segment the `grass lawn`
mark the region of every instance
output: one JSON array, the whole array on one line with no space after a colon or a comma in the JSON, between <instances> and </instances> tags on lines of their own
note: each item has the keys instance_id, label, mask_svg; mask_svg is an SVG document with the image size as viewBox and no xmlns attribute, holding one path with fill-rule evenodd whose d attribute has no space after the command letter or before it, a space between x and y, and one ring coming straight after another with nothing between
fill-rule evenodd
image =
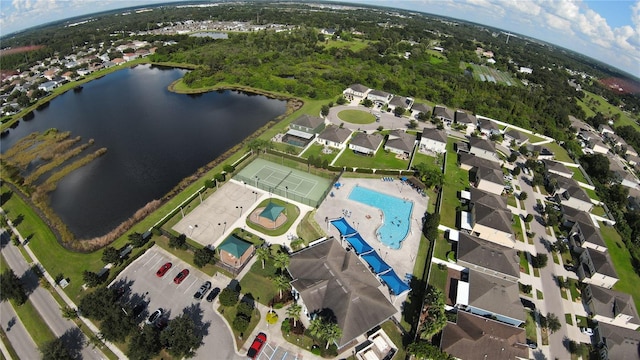
<instances>
[{"instance_id":1,"label":"grass lawn","mask_svg":"<svg viewBox=\"0 0 640 360\"><path fill-rule=\"evenodd\" d=\"M526 252L520 251L519 250L519 254L520 262L519 260L520 271L526 273L526 274L530 274L529 268L529 264L527 259Z\"/></svg>"},{"instance_id":2,"label":"grass lawn","mask_svg":"<svg viewBox=\"0 0 640 360\"><path fill-rule=\"evenodd\" d=\"M253 341L253 338L249 339L248 336L258 324L260 320L260 314L258 310L254 309L248 326L244 333L240 337L241 333L234 329L233 328L233 332L236 342L237 346L237 350L240 350L244 344L245 341ZM229 324L233 324L233 320L235 319L237 311L236 306L230 307L226 307L220 306L217 311L226 319Z\"/></svg>"},{"instance_id":3,"label":"grass lawn","mask_svg":"<svg viewBox=\"0 0 640 360\"><path fill-rule=\"evenodd\" d=\"M454 144L456 140L449 138L447 144L447 152L446 165L445 182L443 186L442 201L440 212L441 218L441 224L452 228L456 228L456 222L457 214L456 207L460 205L460 202L458 196L458 192L465 189L469 186L469 178L468 171L462 170L457 163L457 155L454 150Z\"/></svg>"},{"instance_id":4,"label":"grass lawn","mask_svg":"<svg viewBox=\"0 0 640 360\"><path fill-rule=\"evenodd\" d=\"M570 286L569 288L572 299L574 302L581 297L579 290L579 283L576 279L569 278Z\"/></svg>"},{"instance_id":5,"label":"grass lawn","mask_svg":"<svg viewBox=\"0 0 640 360\"><path fill-rule=\"evenodd\" d=\"M271 278L275 277L276 271L272 260L268 260L264 262L266 268L262 269L262 261L256 261L251 268L249 272L244 276L240 282L241 292L244 294L251 294L256 301L267 306L277 293L275 286Z\"/></svg>"},{"instance_id":6,"label":"grass lawn","mask_svg":"<svg viewBox=\"0 0 640 360\"><path fill-rule=\"evenodd\" d=\"M581 182L587 184L589 184L588 183L584 175L580 169L578 168L580 167L568 167L569 169L573 171L574 175L573 174L573 179L579 182Z\"/></svg>"},{"instance_id":7,"label":"grass lawn","mask_svg":"<svg viewBox=\"0 0 640 360\"><path fill-rule=\"evenodd\" d=\"M533 267L533 275L536 277L540 277L540 273L538 268Z\"/></svg>"},{"instance_id":8,"label":"grass lawn","mask_svg":"<svg viewBox=\"0 0 640 360\"><path fill-rule=\"evenodd\" d=\"M517 207L517 201L514 194L509 194L507 197L507 205L514 206L512 207Z\"/></svg>"},{"instance_id":9,"label":"grass lawn","mask_svg":"<svg viewBox=\"0 0 640 360\"><path fill-rule=\"evenodd\" d=\"M446 284L447 274L448 273L447 268L441 269L439 264L433 264L431 268L431 272L429 278L429 284L443 291L444 293Z\"/></svg>"},{"instance_id":10,"label":"grass lawn","mask_svg":"<svg viewBox=\"0 0 640 360\"><path fill-rule=\"evenodd\" d=\"M339 152L339 150L332 148L328 147L326 148L332 152L329 154L323 152L324 146L316 143L309 147L300 157L307 158L307 159L312 156L316 158L320 157L322 161L327 160L330 164Z\"/></svg>"},{"instance_id":11,"label":"grass lawn","mask_svg":"<svg viewBox=\"0 0 640 360\"><path fill-rule=\"evenodd\" d=\"M587 318L583 316L579 315L575 315L576 319L576 326L586 326L588 325Z\"/></svg>"},{"instance_id":12,"label":"grass lawn","mask_svg":"<svg viewBox=\"0 0 640 360\"><path fill-rule=\"evenodd\" d=\"M527 313L525 323L525 328L526 338L532 341L536 342L537 340L537 333L535 320L533 316L532 312L528 311L525 313Z\"/></svg>"},{"instance_id":13,"label":"grass lawn","mask_svg":"<svg viewBox=\"0 0 640 360\"><path fill-rule=\"evenodd\" d=\"M591 213L595 215L604 216L606 215L606 213L603 207L599 205L592 207Z\"/></svg>"},{"instance_id":14,"label":"grass lawn","mask_svg":"<svg viewBox=\"0 0 640 360\"><path fill-rule=\"evenodd\" d=\"M523 132L522 133L523 135L529 139L529 141L528 143L530 144L538 142L545 140L545 139L536 135Z\"/></svg>"},{"instance_id":15,"label":"grass lawn","mask_svg":"<svg viewBox=\"0 0 640 360\"><path fill-rule=\"evenodd\" d=\"M38 347L40 347L46 343L57 338L46 323L45 323L40 314L33 305L29 299L27 302L22 305L18 306L12 301L12 305L28 333L29 333Z\"/></svg>"},{"instance_id":16,"label":"grass lawn","mask_svg":"<svg viewBox=\"0 0 640 360\"><path fill-rule=\"evenodd\" d=\"M543 294L541 290L537 289L536 290L536 298L540 300L544 299L543 298Z\"/></svg>"},{"instance_id":17,"label":"grass lawn","mask_svg":"<svg viewBox=\"0 0 640 360\"><path fill-rule=\"evenodd\" d=\"M375 122L376 118L373 114L360 110L341 110L337 115L340 120L350 123L355 124L369 124Z\"/></svg>"},{"instance_id":18,"label":"grass lawn","mask_svg":"<svg viewBox=\"0 0 640 360\"><path fill-rule=\"evenodd\" d=\"M366 40L355 39L350 41L336 40L328 39L318 44L325 47L325 49L336 48L345 48L350 50L354 52L357 52L366 48L370 43L370 41Z\"/></svg>"},{"instance_id":19,"label":"grass lawn","mask_svg":"<svg viewBox=\"0 0 640 360\"><path fill-rule=\"evenodd\" d=\"M418 152L416 152L414 156L413 163L414 167L417 164L424 163L428 163L426 164L432 165L441 169L442 167L442 156L438 156L438 157L431 156Z\"/></svg>"},{"instance_id":20,"label":"grass lawn","mask_svg":"<svg viewBox=\"0 0 640 360\"><path fill-rule=\"evenodd\" d=\"M153 238L156 245L171 253L185 262L192 266L197 268L193 262L194 256L193 252L189 250L185 249L176 249L169 247L169 239L164 236L157 236ZM215 266L211 264L208 264L203 267L198 269L208 275L213 276L217 272Z\"/></svg>"},{"instance_id":21,"label":"grass lawn","mask_svg":"<svg viewBox=\"0 0 640 360\"><path fill-rule=\"evenodd\" d=\"M599 223L601 232L606 244L614 266L620 280L612 287L616 290L627 293L632 295L637 309L640 305L640 287L637 285L640 284L640 278L633 268L630 254L616 230L612 227Z\"/></svg>"},{"instance_id":22,"label":"grass lawn","mask_svg":"<svg viewBox=\"0 0 640 360\"><path fill-rule=\"evenodd\" d=\"M305 244L307 244L311 241L318 239L326 235L325 233L319 224L315 221L314 216L316 211L314 210L306 213L301 221L298 226L296 232L299 237L305 241Z\"/></svg>"},{"instance_id":23,"label":"grass lawn","mask_svg":"<svg viewBox=\"0 0 640 360\"><path fill-rule=\"evenodd\" d=\"M395 358L400 359L406 359L406 353L404 349L402 338L402 334L397 327L394 322L389 320L381 325L381 327L389 337L399 351L395 354Z\"/></svg>"},{"instance_id":24,"label":"grass lawn","mask_svg":"<svg viewBox=\"0 0 640 360\"><path fill-rule=\"evenodd\" d=\"M558 144L554 142L549 142L551 143L546 143L542 145L546 147L554 153L554 158L559 161L566 162L574 162L568 154L567 151Z\"/></svg>"},{"instance_id":25,"label":"grass lawn","mask_svg":"<svg viewBox=\"0 0 640 360\"><path fill-rule=\"evenodd\" d=\"M396 154L386 151L381 147L374 156L372 156L357 154L353 151L348 149L344 151L335 164L337 166L342 166L353 167L353 166L365 168L386 169L407 169L409 161L396 158Z\"/></svg>"},{"instance_id":26,"label":"grass lawn","mask_svg":"<svg viewBox=\"0 0 640 360\"><path fill-rule=\"evenodd\" d=\"M590 189L586 188L583 188L587 194L590 198L596 200L600 200L598 196L595 191L595 190Z\"/></svg>"},{"instance_id":27,"label":"grass lawn","mask_svg":"<svg viewBox=\"0 0 640 360\"><path fill-rule=\"evenodd\" d=\"M583 90L585 96L583 100L578 100L577 102L583 109L587 115L587 117L595 115L595 112L601 112L606 117L611 117L616 114L620 114L620 119L615 123L614 127L629 125L632 125L635 129L640 131L640 127L633 118L632 118L626 113L622 111L618 108L608 103L605 99L598 95Z\"/></svg>"},{"instance_id":28,"label":"grass lawn","mask_svg":"<svg viewBox=\"0 0 640 360\"><path fill-rule=\"evenodd\" d=\"M566 313L565 316L565 322L569 325L573 325L572 315L570 313Z\"/></svg>"},{"instance_id":29,"label":"grass lawn","mask_svg":"<svg viewBox=\"0 0 640 360\"><path fill-rule=\"evenodd\" d=\"M435 247L434 249L433 256L437 258L442 260L446 260L447 258L446 253L452 250L452 246L444 237L444 232L439 232L439 235L436 241Z\"/></svg>"},{"instance_id":30,"label":"grass lawn","mask_svg":"<svg viewBox=\"0 0 640 360\"><path fill-rule=\"evenodd\" d=\"M521 220L519 215L513 215L513 222L512 226L515 236L518 241L524 242L524 236L522 231Z\"/></svg>"},{"instance_id":31,"label":"grass lawn","mask_svg":"<svg viewBox=\"0 0 640 360\"><path fill-rule=\"evenodd\" d=\"M252 229L261 233L272 236L277 236L282 235L288 232L290 228L293 224L300 214L300 209L295 205L291 203L275 198L270 198L262 201L256 208L265 207L271 202L277 205L282 206L285 208L283 212L286 217L287 217L286 222L279 227L275 229L271 228L266 228L260 225L247 220L246 224Z\"/></svg>"}]
</instances>

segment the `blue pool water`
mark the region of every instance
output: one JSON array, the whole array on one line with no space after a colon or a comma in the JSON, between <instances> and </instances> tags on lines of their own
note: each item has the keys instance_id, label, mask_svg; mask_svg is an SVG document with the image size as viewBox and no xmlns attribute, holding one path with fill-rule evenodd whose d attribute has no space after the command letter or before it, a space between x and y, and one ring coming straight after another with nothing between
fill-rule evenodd
<instances>
[{"instance_id":1,"label":"blue pool water","mask_svg":"<svg viewBox=\"0 0 640 360\"><path fill-rule=\"evenodd\" d=\"M413 201L406 201L402 199L365 188L356 185L349 195L349 199L380 209L383 214L383 225L377 229L378 240L388 247L394 249L399 249L401 243L409 233L411 213L413 205Z\"/></svg>"}]
</instances>

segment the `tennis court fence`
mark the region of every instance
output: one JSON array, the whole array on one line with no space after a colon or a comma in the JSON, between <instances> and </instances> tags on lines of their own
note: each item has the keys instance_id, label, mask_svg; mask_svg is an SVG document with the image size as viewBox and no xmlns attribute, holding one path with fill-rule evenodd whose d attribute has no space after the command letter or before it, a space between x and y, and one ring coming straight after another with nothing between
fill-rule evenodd
<instances>
[{"instance_id":1,"label":"tennis court fence","mask_svg":"<svg viewBox=\"0 0 640 360\"><path fill-rule=\"evenodd\" d=\"M281 196L300 203L317 208L330 192L331 187L327 188L323 193L318 199L314 199L307 197L301 196L291 191L268 184L261 182L257 182L257 186L260 189L268 192L274 194ZM239 181L242 181L253 186L256 185L256 180L239 174L236 174L233 178Z\"/></svg>"}]
</instances>

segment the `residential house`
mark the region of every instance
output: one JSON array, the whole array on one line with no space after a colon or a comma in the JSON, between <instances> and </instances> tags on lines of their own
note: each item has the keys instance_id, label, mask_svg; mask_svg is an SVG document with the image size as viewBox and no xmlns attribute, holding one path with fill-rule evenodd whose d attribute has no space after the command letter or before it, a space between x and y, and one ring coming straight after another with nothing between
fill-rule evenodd
<instances>
[{"instance_id":1,"label":"residential house","mask_svg":"<svg viewBox=\"0 0 640 360\"><path fill-rule=\"evenodd\" d=\"M613 129L608 125L606 124L600 124L598 128L599 133L604 136L609 137L609 135L614 135L615 133Z\"/></svg>"},{"instance_id":2,"label":"residential house","mask_svg":"<svg viewBox=\"0 0 640 360\"><path fill-rule=\"evenodd\" d=\"M640 320L632 296L628 294L593 285L586 284L582 292L583 298L588 307L589 315L599 323L604 323L634 330L640 327Z\"/></svg>"},{"instance_id":3,"label":"residential house","mask_svg":"<svg viewBox=\"0 0 640 360\"><path fill-rule=\"evenodd\" d=\"M611 156L609 158L609 169L612 176L613 181L618 183L623 186L630 188L638 188L640 184L640 181L626 168L621 164L617 157Z\"/></svg>"},{"instance_id":4,"label":"residential house","mask_svg":"<svg viewBox=\"0 0 640 360\"><path fill-rule=\"evenodd\" d=\"M490 120L486 118L480 118L482 119L478 119L478 128L481 133L489 137L495 135L500 135L501 131L497 124Z\"/></svg>"},{"instance_id":5,"label":"residential house","mask_svg":"<svg viewBox=\"0 0 640 360\"><path fill-rule=\"evenodd\" d=\"M475 174L475 185L478 189L492 193L497 195L501 195L504 191L505 183L503 173L502 171L497 169L481 166L475 169L475 171L472 170L472 178Z\"/></svg>"},{"instance_id":6,"label":"residential house","mask_svg":"<svg viewBox=\"0 0 640 360\"><path fill-rule=\"evenodd\" d=\"M483 316L517 327L524 323L526 318L524 309L520 300L518 283L511 281L499 278L478 271L468 270L468 282L463 281L462 279L457 282L456 307L459 313L466 311L476 315Z\"/></svg>"},{"instance_id":7,"label":"residential house","mask_svg":"<svg viewBox=\"0 0 640 360\"><path fill-rule=\"evenodd\" d=\"M590 248L602 252L607 252L607 247L602 236L599 228L595 226L589 214L581 210L574 218L574 223L570 231L569 240L572 246L575 246L585 248Z\"/></svg>"},{"instance_id":8,"label":"residential house","mask_svg":"<svg viewBox=\"0 0 640 360\"><path fill-rule=\"evenodd\" d=\"M611 325L604 323L598 323L594 333L594 344L601 360L640 360L640 353L638 350L640 347L640 332L621 327Z\"/></svg>"},{"instance_id":9,"label":"residential house","mask_svg":"<svg viewBox=\"0 0 640 360\"><path fill-rule=\"evenodd\" d=\"M388 104L391 99L393 95L384 91L373 89L368 92L366 98L370 100L379 107L381 107Z\"/></svg>"},{"instance_id":10,"label":"residential house","mask_svg":"<svg viewBox=\"0 0 640 360\"><path fill-rule=\"evenodd\" d=\"M549 190L551 195L554 196L557 194L561 194L571 187L575 186L579 186L577 182L573 179L558 175L553 173L545 172L544 177L545 175L545 187Z\"/></svg>"},{"instance_id":11,"label":"residential house","mask_svg":"<svg viewBox=\"0 0 640 360\"><path fill-rule=\"evenodd\" d=\"M590 140L589 141L589 148L595 153L603 154L607 154L609 151L609 147L600 139L601 138L595 137Z\"/></svg>"},{"instance_id":12,"label":"residential house","mask_svg":"<svg viewBox=\"0 0 640 360\"><path fill-rule=\"evenodd\" d=\"M624 153L629 146L624 139L623 140L620 136L613 134L612 134L607 137L608 142L610 143L614 150L620 152Z\"/></svg>"},{"instance_id":13,"label":"residential house","mask_svg":"<svg viewBox=\"0 0 640 360\"><path fill-rule=\"evenodd\" d=\"M50 92L54 90L59 85L58 82L54 81L48 81L39 85L38 84L38 89L48 92Z\"/></svg>"},{"instance_id":14,"label":"residential house","mask_svg":"<svg viewBox=\"0 0 640 360\"><path fill-rule=\"evenodd\" d=\"M549 160L554 158L554 154L551 150L544 146L540 145L536 145L526 144L527 146L527 150L530 152L531 156L537 160L545 160L545 159Z\"/></svg>"},{"instance_id":15,"label":"residential house","mask_svg":"<svg viewBox=\"0 0 640 360\"><path fill-rule=\"evenodd\" d=\"M608 288L612 288L618 280L617 274L612 264L609 254L600 252L592 249L586 248L579 254L579 265L576 272L580 281L586 283Z\"/></svg>"},{"instance_id":16,"label":"residential house","mask_svg":"<svg viewBox=\"0 0 640 360\"><path fill-rule=\"evenodd\" d=\"M126 62L127 61L122 58L116 58L111 61L116 65L120 65Z\"/></svg>"},{"instance_id":17,"label":"residential house","mask_svg":"<svg viewBox=\"0 0 640 360\"><path fill-rule=\"evenodd\" d=\"M373 155L377 152L381 145L384 140L383 136L379 134L368 134L365 132L357 132L352 138L349 144L349 149L360 153L369 155Z\"/></svg>"},{"instance_id":18,"label":"residential house","mask_svg":"<svg viewBox=\"0 0 640 360\"><path fill-rule=\"evenodd\" d=\"M500 164L494 161L491 161L462 151L458 153L458 163L461 169L469 171L474 168L485 167L495 169L501 169Z\"/></svg>"},{"instance_id":19,"label":"residential house","mask_svg":"<svg viewBox=\"0 0 640 360\"><path fill-rule=\"evenodd\" d=\"M633 156L638 157L638 153L636 151L632 146L628 146L626 150L624 155L629 156Z\"/></svg>"},{"instance_id":20,"label":"residential house","mask_svg":"<svg viewBox=\"0 0 640 360\"><path fill-rule=\"evenodd\" d=\"M515 249L502 246L465 233L460 233L457 243L457 264L464 267L516 283L520 278L519 261L519 257Z\"/></svg>"},{"instance_id":21,"label":"residential house","mask_svg":"<svg viewBox=\"0 0 640 360\"><path fill-rule=\"evenodd\" d=\"M508 146L509 146L514 143L514 146L519 147L528 142L529 138L520 132L514 129L512 129L504 133L504 143Z\"/></svg>"},{"instance_id":22,"label":"residential house","mask_svg":"<svg viewBox=\"0 0 640 360\"><path fill-rule=\"evenodd\" d=\"M439 105L434 107L433 112L433 117L440 120L444 122L453 122L454 120L454 114L451 110L444 106L439 106Z\"/></svg>"},{"instance_id":23,"label":"residential house","mask_svg":"<svg viewBox=\"0 0 640 360\"><path fill-rule=\"evenodd\" d=\"M361 84L353 84L343 91L344 98L349 101L353 101L355 100L359 102L366 98L368 93L371 89Z\"/></svg>"},{"instance_id":24,"label":"residential house","mask_svg":"<svg viewBox=\"0 0 640 360\"><path fill-rule=\"evenodd\" d=\"M477 128L477 120L475 116L471 114L461 111L455 111L455 123L461 126L465 126L466 128L465 133L468 135L472 134ZM435 109L434 112L435 115Z\"/></svg>"},{"instance_id":25,"label":"residential house","mask_svg":"<svg viewBox=\"0 0 640 360\"><path fill-rule=\"evenodd\" d=\"M430 117L433 111L431 107L425 104L421 103L414 103L411 108L411 117L416 118L417 118L420 113L424 114L428 117Z\"/></svg>"},{"instance_id":26,"label":"residential house","mask_svg":"<svg viewBox=\"0 0 640 360\"><path fill-rule=\"evenodd\" d=\"M397 130L392 130L389 134L386 142L384 148L386 150L397 154L401 154L406 156L410 156L415 146L416 140L416 136L409 134L404 131L396 129Z\"/></svg>"},{"instance_id":27,"label":"residential house","mask_svg":"<svg viewBox=\"0 0 640 360\"><path fill-rule=\"evenodd\" d=\"M632 155L628 155L627 154L626 159L629 165L637 168L640 164L640 157Z\"/></svg>"},{"instance_id":28,"label":"residential house","mask_svg":"<svg viewBox=\"0 0 640 360\"><path fill-rule=\"evenodd\" d=\"M427 128L425 127L422 132L419 146L419 150L423 152L427 152L444 153L446 152L447 139L447 135L445 131L434 128Z\"/></svg>"},{"instance_id":29,"label":"residential house","mask_svg":"<svg viewBox=\"0 0 640 360\"><path fill-rule=\"evenodd\" d=\"M122 58L126 61L129 61L137 59L140 56L135 53L124 53Z\"/></svg>"},{"instance_id":30,"label":"residential house","mask_svg":"<svg viewBox=\"0 0 640 360\"><path fill-rule=\"evenodd\" d=\"M582 188L577 185L570 185L564 192L560 193L556 192L555 197L557 202L565 206L572 207L576 209L588 212L592 209L594 204L588 194Z\"/></svg>"},{"instance_id":31,"label":"residential house","mask_svg":"<svg viewBox=\"0 0 640 360\"><path fill-rule=\"evenodd\" d=\"M568 178L572 178L574 174L574 172L568 168L563 164L559 162L545 159L546 160L542 160L543 163L547 172L551 173Z\"/></svg>"},{"instance_id":32,"label":"residential house","mask_svg":"<svg viewBox=\"0 0 640 360\"><path fill-rule=\"evenodd\" d=\"M288 270L292 279L291 284L294 292L300 297L305 315L310 316L317 314L331 313L342 332L341 338L336 339L337 348L341 349L350 344L358 337L384 322L396 314L397 310L380 290L380 281L370 272L368 268L353 251L347 251L341 246L340 242L332 238L305 248L291 255Z\"/></svg>"},{"instance_id":33,"label":"residential house","mask_svg":"<svg viewBox=\"0 0 640 360\"><path fill-rule=\"evenodd\" d=\"M289 126L290 129L303 132L309 134L320 134L325 127L325 122L322 118L305 114L300 116L291 122Z\"/></svg>"},{"instance_id":34,"label":"residential house","mask_svg":"<svg viewBox=\"0 0 640 360\"><path fill-rule=\"evenodd\" d=\"M469 215L465 219L463 216L463 221L470 222L472 234L483 239L500 245L511 248L515 248L515 242L512 230L512 213L508 209L502 208L495 208L482 203L473 203ZM468 225L461 226L464 230Z\"/></svg>"},{"instance_id":35,"label":"residential house","mask_svg":"<svg viewBox=\"0 0 640 360\"><path fill-rule=\"evenodd\" d=\"M347 140L351 137L352 132L349 129L332 125L328 125L316 138L316 140L319 144L339 149L342 149L346 147Z\"/></svg>"},{"instance_id":36,"label":"residential house","mask_svg":"<svg viewBox=\"0 0 640 360\"><path fill-rule=\"evenodd\" d=\"M459 312L455 323L449 321L442 331L440 343L440 349L458 359L473 360L499 359L504 360L521 360L529 358L529 349L526 344L526 335L524 329L511 326L494 320L464 312Z\"/></svg>"},{"instance_id":37,"label":"residential house","mask_svg":"<svg viewBox=\"0 0 640 360\"><path fill-rule=\"evenodd\" d=\"M470 152L472 154L485 159L496 162L501 162L496 152L495 146L492 142L488 140L475 137L471 137L469 140Z\"/></svg>"},{"instance_id":38,"label":"residential house","mask_svg":"<svg viewBox=\"0 0 640 360\"><path fill-rule=\"evenodd\" d=\"M390 111L395 111L395 108L398 107L405 109L405 111L411 109L412 106L414 101L412 98L402 97L403 96L394 95L388 104L389 110Z\"/></svg>"}]
</instances>

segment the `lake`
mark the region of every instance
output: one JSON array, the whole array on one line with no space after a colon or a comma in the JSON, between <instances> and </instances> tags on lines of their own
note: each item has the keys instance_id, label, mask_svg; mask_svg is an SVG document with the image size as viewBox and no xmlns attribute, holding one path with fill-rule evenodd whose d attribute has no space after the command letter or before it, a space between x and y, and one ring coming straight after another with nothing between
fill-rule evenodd
<instances>
[{"instance_id":1,"label":"lake","mask_svg":"<svg viewBox=\"0 0 640 360\"><path fill-rule=\"evenodd\" d=\"M106 154L63 178L54 192L50 193L51 207L78 238L89 238L106 234L151 200L161 198L183 179L211 161L273 119L285 112L287 102L234 91L223 91L192 95L175 94L166 89L169 84L183 76L186 70L160 68L147 65L140 65L132 69L124 69L85 84L80 92L70 91L56 98L46 108L34 112L34 119L23 121L2 140L3 152L27 134L52 128L71 132L72 137L81 136L84 143L93 137L95 144L89 148L91 152L103 147L107 148Z\"/></svg>"}]
</instances>

